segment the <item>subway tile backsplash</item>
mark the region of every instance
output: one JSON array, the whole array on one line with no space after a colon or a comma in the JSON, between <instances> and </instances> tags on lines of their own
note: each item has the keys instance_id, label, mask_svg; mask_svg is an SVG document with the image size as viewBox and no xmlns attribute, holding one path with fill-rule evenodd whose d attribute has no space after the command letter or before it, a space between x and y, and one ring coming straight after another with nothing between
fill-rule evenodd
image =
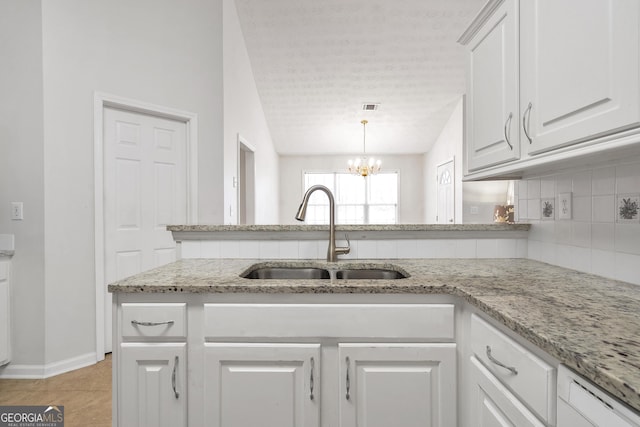
<instances>
[{"instance_id":1,"label":"subway tile backsplash","mask_svg":"<svg viewBox=\"0 0 640 427\"><path fill-rule=\"evenodd\" d=\"M527 258L528 241L524 238L466 239L465 238L450 239L352 240L350 254L340 256L341 260L356 259L434 258ZM280 259L326 259L328 240L238 240L205 241L193 240L185 240L180 245L181 259L198 258ZM339 240L338 245L347 243Z\"/></svg>"},{"instance_id":2,"label":"subway tile backsplash","mask_svg":"<svg viewBox=\"0 0 640 427\"><path fill-rule=\"evenodd\" d=\"M640 158L626 164L595 167L589 170L580 170L524 179L516 183L516 217L519 222L528 222L532 224L528 240L528 258L625 281L640 285L640 211L640 187ZM561 219L559 214L560 204L560 194L571 193L571 219Z\"/></svg>"}]
</instances>

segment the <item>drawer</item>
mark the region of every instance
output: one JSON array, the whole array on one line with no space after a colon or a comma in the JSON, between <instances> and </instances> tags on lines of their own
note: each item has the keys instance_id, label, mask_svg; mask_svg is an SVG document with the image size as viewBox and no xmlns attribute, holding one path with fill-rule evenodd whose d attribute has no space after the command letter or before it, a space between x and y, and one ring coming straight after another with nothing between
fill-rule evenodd
<instances>
[{"instance_id":1,"label":"drawer","mask_svg":"<svg viewBox=\"0 0 640 427\"><path fill-rule=\"evenodd\" d=\"M125 338L186 338L187 334L186 303L121 303L122 335Z\"/></svg>"},{"instance_id":2,"label":"drawer","mask_svg":"<svg viewBox=\"0 0 640 427\"><path fill-rule=\"evenodd\" d=\"M471 369L470 374L472 382L474 400L471 403L472 420L483 420L482 425L501 426L534 427L545 427L543 423L490 372L478 360L475 356L471 356L470 361Z\"/></svg>"},{"instance_id":3,"label":"drawer","mask_svg":"<svg viewBox=\"0 0 640 427\"><path fill-rule=\"evenodd\" d=\"M250 338L291 338L310 337L398 339L426 339L434 341L453 341L455 337L454 328L454 316L455 308L453 304L204 304L205 339Z\"/></svg>"},{"instance_id":4,"label":"drawer","mask_svg":"<svg viewBox=\"0 0 640 427\"><path fill-rule=\"evenodd\" d=\"M556 369L479 317L474 314L471 320L471 345L473 353L497 378L542 419L549 423L555 423L555 398Z\"/></svg>"}]
</instances>

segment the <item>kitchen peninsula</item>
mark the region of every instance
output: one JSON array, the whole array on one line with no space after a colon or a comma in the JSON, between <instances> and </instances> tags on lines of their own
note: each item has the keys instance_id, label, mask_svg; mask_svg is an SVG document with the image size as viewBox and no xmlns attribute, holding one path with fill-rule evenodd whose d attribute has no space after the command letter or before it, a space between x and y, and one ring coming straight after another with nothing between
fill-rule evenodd
<instances>
[{"instance_id":1,"label":"kitchen peninsula","mask_svg":"<svg viewBox=\"0 0 640 427\"><path fill-rule=\"evenodd\" d=\"M349 234L360 234L355 258L331 263L321 260L325 247L318 245L316 257L309 259L226 258L222 243L226 238L240 246L254 232L261 233L256 250L270 248L275 226L173 226L177 241L205 243L219 237L218 257L186 259L111 284L108 289L115 294L114 420L123 419L130 405L134 410L140 396L131 394L137 360L163 359L157 370L166 372L168 400L146 414L171 410L176 425L204 425L204 420L235 404L220 385L241 386L232 368L275 368L284 355L299 361L279 368L290 369L295 390L307 389L307 397L292 397L293 411L315 425L338 425L335 413L349 418L352 410L363 416L362 397L358 392L368 374L368 364L375 370L407 360L406 364L395 366L404 372L420 365L406 355L424 351L427 359L440 360L439 370L430 366L431 380L443 396L430 396L435 425L468 425L475 378L469 360L479 358L506 389L505 394L513 395L534 422L526 425L555 426L555 371L559 364L566 365L638 412L640 407L640 345L637 338L640 330L640 287L525 259L507 258L476 259L484 254L478 249L474 258L416 258L395 257L362 259L371 249L359 243L377 239L379 250L393 240L398 255L404 242L418 249L431 237L441 245L445 228L427 226L404 237L396 225L385 230L348 229ZM308 266L330 270L368 268L399 269L409 277L392 280L303 279L248 279L240 276L256 263L260 267ZM450 226L457 236L449 240L474 240L477 249L490 240L510 240L503 235L485 240L480 233L512 233L521 240L524 226L482 226ZM491 364L490 343L495 358L506 358L507 365L521 361L525 367L516 374ZM300 250L305 233L321 233L310 241L324 237L323 229L311 230L306 226L290 231ZM487 340L487 361L476 347L479 337ZM359 368L356 355L369 350ZM525 387L521 383L529 374L535 377ZM340 383L347 379L347 398ZM200 245L200 254L211 249ZM258 358L246 358L254 350ZM255 385L255 378L243 378ZM453 390L445 385L458 384Z\"/></svg>"}]
</instances>

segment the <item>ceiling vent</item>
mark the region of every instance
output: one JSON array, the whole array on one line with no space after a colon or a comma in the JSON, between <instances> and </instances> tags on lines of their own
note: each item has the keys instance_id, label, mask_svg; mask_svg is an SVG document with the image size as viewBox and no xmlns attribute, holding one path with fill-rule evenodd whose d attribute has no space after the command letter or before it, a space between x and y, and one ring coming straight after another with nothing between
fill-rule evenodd
<instances>
[{"instance_id":1,"label":"ceiling vent","mask_svg":"<svg viewBox=\"0 0 640 427\"><path fill-rule=\"evenodd\" d=\"M362 109L365 111L374 111L378 109L380 105L379 103L366 103L362 105Z\"/></svg>"}]
</instances>

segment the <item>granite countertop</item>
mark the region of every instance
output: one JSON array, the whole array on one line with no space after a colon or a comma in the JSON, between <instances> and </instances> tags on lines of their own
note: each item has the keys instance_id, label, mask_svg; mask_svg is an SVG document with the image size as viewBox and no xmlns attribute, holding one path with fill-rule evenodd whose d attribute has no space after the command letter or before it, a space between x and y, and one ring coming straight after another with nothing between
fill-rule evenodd
<instances>
[{"instance_id":1,"label":"granite countertop","mask_svg":"<svg viewBox=\"0 0 640 427\"><path fill-rule=\"evenodd\" d=\"M447 294L461 297L640 412L640 291L640 287L526 259L437 259L389 260L389 268L397 266L411 275L403 280L253 280L238 276L250 265L265 261L232 259L198 259L179 261L109 285L109 292L192 293L328 293ZM295 260L288 263L334 268L386 264L380 260L362 261L342 261L336 264L316 260L310 261ZM271 264L282 265L285 261L275 261Z\"/></svg>"},{"instance_id":2,"label":"granite countertop","mask_svg":"<svg viewBox=\"0 0 640 427\"><path fill-rule=\"evenodd\" d=\"M404 224L382 225L336 225L336 231L341 232L364 231L480 231L528 231L530 228L530 224L522 223L491 223L487 224ZM167 226L167 231L178 232L287 232L310 231L329 231L329 225L310 225L302 224L280 225L172 225Z\"/></svg>"}]
</instances>

